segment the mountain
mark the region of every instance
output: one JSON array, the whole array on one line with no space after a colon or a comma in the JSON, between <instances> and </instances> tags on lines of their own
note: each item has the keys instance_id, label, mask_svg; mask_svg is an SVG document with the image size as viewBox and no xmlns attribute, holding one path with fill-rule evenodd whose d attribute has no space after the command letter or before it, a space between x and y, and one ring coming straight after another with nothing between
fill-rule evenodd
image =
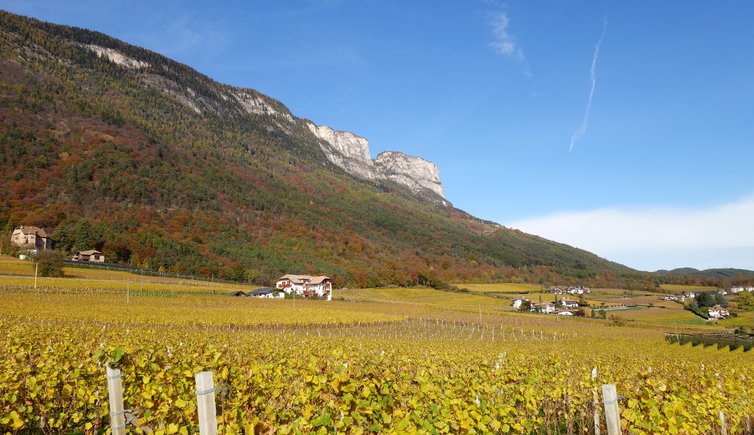
<instances>
[{"instance_id":1,"label":"mountain","mask_svg":"<svg viewBox=\"0 0 754 435\"><path fill-rule=\"evenodd\" d=\"M674 279L695 282L705 282L713 285L724 286L733 284L754 283L754 271L742 269L726 268L721 268L701 270L693 268L678 268L671 270L657 270L657 274L670 280Z\"/></svg>"},{"instance_id":2,"label":"mountain","mask_svg":"<svg viewBox=\"0 0 754 435\"><path fill-rule=\"evenodd\" d=\"M362 286L432 284L456 280L527 280L608 283L643 286L649 277L585 251L483 221L453 207L445 197L437 166L421 158L388 151L371 160L367 140L353 133L338 131L295 116L280 102L253 90L221 84L185 65L97 32L42 22L0 11L0 158L2 187L0 194L0 224L9 233L15 225L36 225L51 231L57 248L70 252L95 247L103 251L108 260L145 268L267 283L282 273L314 273L334 276L337 284Z\"/></svg>"}]
</instances>

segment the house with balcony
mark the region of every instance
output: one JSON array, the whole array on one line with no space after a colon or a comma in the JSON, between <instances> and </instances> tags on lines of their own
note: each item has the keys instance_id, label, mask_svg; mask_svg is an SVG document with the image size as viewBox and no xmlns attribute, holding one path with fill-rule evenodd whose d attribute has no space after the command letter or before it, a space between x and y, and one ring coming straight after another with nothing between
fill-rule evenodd
<instances>
[{"instance_id":1,"label":"house with balcony","mask_svg":"<svg viewBox=\"0 0 754 435\"><path fill-rule=\"evenodd\" d=\"M332 279L326 276L317 276L303 275L287 274L277 280L275 288L283 291L289 294L293 294L306 297L311 296L323 297L331 295L332 289Z\"/></svg>"}]
</instances>

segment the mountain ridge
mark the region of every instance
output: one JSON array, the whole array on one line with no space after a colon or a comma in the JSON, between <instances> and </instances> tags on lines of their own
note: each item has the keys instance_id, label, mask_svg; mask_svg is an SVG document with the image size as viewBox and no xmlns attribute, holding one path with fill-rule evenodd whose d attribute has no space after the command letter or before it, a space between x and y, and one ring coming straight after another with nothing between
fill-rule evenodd
<instances>
[{"instance_id":1,"label":"mountain ridge","mask_svg":"<svg viewBox=\"0 0 754 435\"><path fill-rule=\"evenodd\" d=\"M749 282L749 280L754 280L754 271L745 269L727 268L714 268L701 270L689 267L679 268L669 270L659 270L655 272L661 276L672 276L683 277L687 276L713 279L717 279L734 282L737 280L742 280L742 282Z\"/></svg>"},{"instance_id":2,"label":"mountain ridge","mask_svg":"<svg viewBox=\"0 0 754 435\"><path fill-rule=\"evenodd\" d=\"M221 84L187 66L97 32L52 24L0 11L0 73L0 132L4 189L0 196L0 222L7 229L23 223L55 229L53 236L66 251L99 247L114 261L142 267L267 283L281 273L324 273L336 277L336 283L361 286L426 284L454 280L524 280L590 282L624 282L636 287L650 285L648 276L588 252L477 219L445 202L440 192L419 185L418 191L395 177L358 178L330 160L306 119L294 117L283 103L255 91Z\"/></svg>"},{"instance_id":3,"label":"mountain ridge","mask_svg":"<svg viewBox=\"0 0 754 435\"><path fill-rule=\"evenodd\" d=\"M440 180L439 170L434 164L420 157L409 156L399 151L386 151L371 160L367 139L350 131L336 130L296 116L281 102L250 88L242 88L213 82L221 88L216 92L225 100L234 98L247 114L275 117L292 124L303 122L316 137L325 142L319 144L329 161L352 175L369 181L380 180L390 180L407 187L416 193L426 193L431 192L444 200L444 193ZM121 53L115 48L99 46L95 44L82 44L99 56L128 69L140 70L151 66L147 61L132 58ZM199 114L204 110L215 110L211 104L202 104L204 100L197 101L197 94L188 86L184 92L175 89L174 83L167 83L163 80L156 80L156 84L149 80L150 84L174 96L181 102ZM417 165L419 170L413 170Z\"/></svg>"}]
</instances>

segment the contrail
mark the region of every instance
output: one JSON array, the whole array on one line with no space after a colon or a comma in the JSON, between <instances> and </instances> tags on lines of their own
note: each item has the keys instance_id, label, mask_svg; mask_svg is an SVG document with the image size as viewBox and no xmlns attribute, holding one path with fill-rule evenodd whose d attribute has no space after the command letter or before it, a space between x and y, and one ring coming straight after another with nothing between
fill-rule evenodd
<instances>
[{"instance_id":1,"label":"contrail","mask_svg":"<svg viewBox=\"0 0 754 435\"><path fill-rule=\"evenodd\" d=\"M595 51L594 51L590 70L591 84L591 89L589 95L585 113L579 128L573 135L571 138L569 153L573 150L575 143L581 139L586 133L588 126L593 97L596 86L596 67L601 45L605 36L608 24L607 16L605 14L603 21L603 27L601 35L595 47Z\"/></svg>"}]
</instances>

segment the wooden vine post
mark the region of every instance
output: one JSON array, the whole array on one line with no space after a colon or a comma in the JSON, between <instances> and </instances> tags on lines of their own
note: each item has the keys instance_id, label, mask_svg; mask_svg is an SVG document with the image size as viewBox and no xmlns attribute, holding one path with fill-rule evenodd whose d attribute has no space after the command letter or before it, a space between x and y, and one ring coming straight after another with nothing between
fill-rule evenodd
<instances>
[{"instance_id":1,"label":"wooden vine post","mask_svg":"<svg viewBox=\"0 0 754 435\"><path fill-rule=\"evenodd\" d=\"M593 388L593 411L594 435L600 435L600 419L599 414L598 395L598 391L596 383L597 373L597 369L598 368L594 367L591 372L591 376L593 384L595 384Z\"/></svg>"},{"instance_id":2,"label":"wooden vine post","mask_svg":"<svg viewBox=\"0 0 754 435\"><path fill-rule=\"evenodd\" d=\"M603 401L605 413L608 435L621 435L620 416L618 405L618 399L616 387L614 384L604 384L602 387Z\"/></svg>"},{"instance_id":3,"label":"wooden vine post","mask_svg":"<svg viewBox=\"0 0 754 435\"><path fill-rule=\"evenodd\" d=\"M213 377L212 372L208 371L195 374L197 403L197 408L199 419L200 435L217 435L217 425L215 401Z\"/></svg>"},{"instance_id":4,"label":"wooden vine post","mask_svg":"<svg viewBox=\"0 0 754 435\"><path fill-rule=\"evenodd\" d=\"M125 412L123 404L121 376L121 371L107 366L107 377L109 398L110 420L112 435L121 435L125 434Z\"/></svg>"}]
</instances>

